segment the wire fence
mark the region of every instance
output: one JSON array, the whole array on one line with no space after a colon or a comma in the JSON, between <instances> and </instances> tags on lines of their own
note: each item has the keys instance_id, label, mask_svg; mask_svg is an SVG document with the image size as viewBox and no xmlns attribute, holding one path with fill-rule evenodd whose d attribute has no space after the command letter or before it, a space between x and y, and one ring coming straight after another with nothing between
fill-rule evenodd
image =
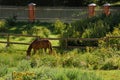
<instances>
[{"instance_id":1,"label":"wire fence","mask_svg":"<svg viewBox=\"0 0 120 80\"><path fill-rule=\"evenodd\" d=\"M42 22L52 22L58 19L65 22L69 22L82 19L85 18L89 17L88 16L88 7L36 7L35 12L35 16L37 21L38 20ZM22 21L28 21L28 8L27 6L25 7L7 6L0 6L0 19L4 19L9 18L15 16L17 16L17 20ZM119 11L119 7L116 7L112 8L112 6L110 10L111 12L112 13L117 12ZM97 7L96 11L96 15L102 14L103 12L102 6L101 8L98 9Z\"/></svg>"}]
</instances>

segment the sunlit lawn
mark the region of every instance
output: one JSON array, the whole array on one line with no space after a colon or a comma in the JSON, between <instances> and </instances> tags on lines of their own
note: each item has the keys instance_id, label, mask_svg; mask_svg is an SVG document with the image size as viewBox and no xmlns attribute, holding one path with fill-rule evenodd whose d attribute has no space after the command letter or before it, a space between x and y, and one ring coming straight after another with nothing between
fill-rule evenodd
<instances>
[{"instance_id":1,"label":"sunlit lawn","mask_svg":"<svg viewBox=\"0 0 120 80\"><path fill-rule=\"evenodd\" d=\"M96 71L92 71L94 72L105 80L120 80L120 70L94 70Z\"/></svg>"}]
</instances>

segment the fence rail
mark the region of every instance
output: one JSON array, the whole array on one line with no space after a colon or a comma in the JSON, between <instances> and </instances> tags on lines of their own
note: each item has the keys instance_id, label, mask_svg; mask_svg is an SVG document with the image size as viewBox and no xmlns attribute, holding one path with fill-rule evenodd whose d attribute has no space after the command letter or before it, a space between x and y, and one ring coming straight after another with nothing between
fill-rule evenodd
<instances>
[{"instance_id":1,"label":"fence rail","mask_svg":"<svg viewBox=\"0 0 120 80\"><path fill-rule=\"evenodd\" d=\"M85 41L93 41L104 40L109 41L109 39L111 39L115 38L115 39L119 38L120 40L120 36L110 36L112 37L100 38L40 38L43 39L54 40L55 41L56 40L61 41L59 40L64 40L65 42L65 46L63 47L68 48L85 48L85 46L74 46L68 45L68 41L74 41L78 40ZM10 36L14 36L19 37L20 36L27 37L31 37L35 38L40 36L29 35L15 34L4 33L0 33L0 36L4 37L3 36L5 37L6 35L6 41L0 41L0 43L5 43L7 48L9 46L11 45L9 44L15 44L28 45L31 43L29 42L25 42L27 43L23 42L11 42L10 40ZM51 46L54 48L59 48L62 46ZM90 46L93 47L97 47L95 46ZM88 45L88 47L89 47L89 46Z\"/></svg>"}]
</instances>

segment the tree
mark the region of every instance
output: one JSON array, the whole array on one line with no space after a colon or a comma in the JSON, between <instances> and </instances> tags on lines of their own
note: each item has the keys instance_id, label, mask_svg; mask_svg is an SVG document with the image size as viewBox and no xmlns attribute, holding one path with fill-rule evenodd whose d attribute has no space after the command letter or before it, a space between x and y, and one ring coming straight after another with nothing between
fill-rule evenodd
<instances>
[{"instance_id":1,"label":"tree","mask_svg":"<svg viewBox=\"0 0 120 80\"><path fill-rule=\"evenodd\" d=\"M10 5L21 6L25 6L30 3L32 2L37 4L39 6L69 6L73 7L82 6L86 6L91 3L95 3L101 5L102 5L108 2L109 3L111 3L119 1L120 0L0 0L0 5Z\"/></svg>"}]
</instances>

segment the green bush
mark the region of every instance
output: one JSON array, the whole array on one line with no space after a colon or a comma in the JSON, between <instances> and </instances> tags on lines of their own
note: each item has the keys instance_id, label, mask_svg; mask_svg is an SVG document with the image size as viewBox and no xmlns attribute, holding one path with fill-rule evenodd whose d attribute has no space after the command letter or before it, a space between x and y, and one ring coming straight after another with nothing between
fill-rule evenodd
<instances>
[{"instance_id":1,"label":"green bush","mask_svg":"<svg viewBox=\"0 0 120 80\"><path fill-rule=\"evenodd\" d=\"M108 41L106 42L109 46L110 47L116 48L117 50L117 48L120 49L119 47L120 41L120 39L118 38L108 38ZM107 34L106 36L109 37L115 37L120 35L120 23L119 26L114 28L113 32Z\"/></svg>"},{"instance_id":2,"label":"green bush","mask_svg":"<svg viewBox=\"0 0 120 80\"><path fill-rule=\"evenodd\" d=\"M91 18L83 19L82 19L78 21L73 22L68 26L67 27L61 36L62 37L66 37L64 38L68 37L83 38L98 38L105 37L107 33L108 35L109 31L110 33L113 32L114 27L118 26L117 27L117 29L120 22L120 19L117 18L120 17L120 13L115 13L117 14L112 14L108 16L102 15L104 14L96 16ZM81 41L77 40L79 41L68 41L67 45L68 44L71 45L75 45L75 46L79 45L84 46L88 45L89 46L98 46L98 42ZM61 45L63 42L62 40L60 43ZM64 43L63 45L65 44L65 40Z\"/></svg>"},{"instance_id":3,"label":"green bush","mask_svg":"<svg viewBox=\"0 0 120 80\"><path fill-rule=\"evenodd\" d=\"M60 20L56 20L54 24L53 24L55 32L56 33L61 33L59 34L63 33L66 27L65 23L61 22Z\"/></svg>"},{"instance_id":4,"label":"green bush","mask_svg":"<svg viewBox=\"0 0 120 80\"><path fill-rule=\"evenodd\" d=\"M46 28L43 26L33 26L29 32L28 30L28 33L32 33L32 35L34 35L39 36L43 38L47 37L51 34L50 30Z\"/></svg>"},{"instance_id":5,"label":"green bush","mask_svg":"<svg viewBox=\"0 0 120 80\"><path fill-rule=\"evenodd\" d=\"M109 25L105 24L104 23L102 20L98 20L98 22L94 23L92 23L88 24L89 29L88 27L84 32L83 31L82 38L89 38L100 37L104 37L105 36L108 31L109 33L109 28L110 30Z\"/></svg>"},{"instance_id":6,"label":"green bush","mask_svg":"<svg viewBox=\"0 0 120 80\"><path fill-rule=\"evenodd\" d=\"M15 15L13 15L13 16L6 19L8 25L10 26L14 26L16 24L17 20L17 16Z\"/></svg>"},{"instance_id":7,"label":"green bush","mask_svg":"<svg viewBox=\"0 0 120 80\"><path fill-rule=\"evenodd\" d=\"M0 20L0 32L7 32L7 25L6 21L2 20Z\"/></svg>"}]
</instances>

